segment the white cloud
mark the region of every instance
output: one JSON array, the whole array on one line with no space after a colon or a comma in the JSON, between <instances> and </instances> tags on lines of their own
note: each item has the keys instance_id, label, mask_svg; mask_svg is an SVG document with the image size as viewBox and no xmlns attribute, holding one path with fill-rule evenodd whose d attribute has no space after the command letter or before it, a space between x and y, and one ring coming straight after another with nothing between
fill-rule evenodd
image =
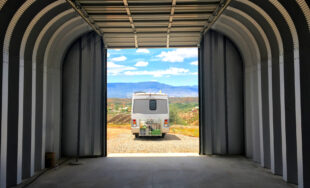
<instances>
[{"instance_id":1,"label":"white cloud","mask_svg":"<svg viewBox=\"0 0 310 188\"><path fill-rule=\"evenodd\" d=\"M191 75L198 75L198 72L192 72Z\"/></svg>"},{"instance_id":2,"label":"white cloud","mask_svg":"<svg viewBox=\"0 0 310 188\"><path fill-rule=\"evenodd\" d=\"M123 73L126 75L131 75L129 76L140 75L150 75L156 77L161 77L167 75L180 75L188 73L189 71L188 69L172 67L171 68L164 70L145 71L127 71Z\"/></svg>"},{"instance_id":3,"label":"white cloud","mask_svg":"<svg viewBox=\"0 0 310 188\"><path fill-rule=\"evenodd\" d=\"M134 67L127 66L116 64L112 62L108 62L107 65L107 71L109 75L113 75L114 76L119 74L125 71L136 70L136 68Z\"/></svg>"},{"instance_id":4,"label":"white cloud","mask_svg":"<svg viewBox=\"0 0 310 188\"><path fill-rule=\"evenodd\" d=\"M110 53L107 53L107 57L110 57Z\"/></svg>"},{"instance_id":5,"label":"white cloud","mask_svg":"<svg viewBox=\"0 0 310 188\"><path fill-rule=\"evenodd\" d=\"M114 68L125 67L122 65L116 64L112 62L107 62L107 68Z\"/></svg>"},{"instance_id":6,"label":"white cloud","mask_svg":"<svg viewBox=\"0 0 310 188\"><path fill-rule=\"evenodd\" d=\"M124 61L128 59L124 56L122 56L118 57L112 58L112 61Z\"/></svg>"},{"instance_id":7,"label":"white cloud","mask_svg":"<svg viewBox=\"0 0 310 188\"><path fill-rule=\"evenodd\" d=\"M178 48L178 49L171 51L162 51L161 54L160 54L156 56L162 58L162 61L171 62L183 62L185 58L193 58L198 57L198 52L197 48Z\"/></svg>"},{"instance_id":8,"label":"white cloud","mask_svg":"<svg viewBox=\"0 0 310 188\"><path fill-rule=\"evenodd\" d=\"M146 67L149 63L144 61L140 61L136 63L135 66L138 67Z\"/></svg>"},{"instance_id":9,"label":"white cloud","mask_svg":"<svg viewBox=\"0 0 310 188\"><path fill-rule=\"evenodd\" d=\"M139 53L149 53L151 52L147 49L137 49L136 52Z\"/></svg>"},{"instance_id":10,"label":"white cloud","mask_svg":"<svg viewBox=\"0 0 310 188\"><path fill-rule=\"evenodd\" d=\"M193 65L198 65L198 61L194 61L189 64Z\"/></svg>"}]
</instances>

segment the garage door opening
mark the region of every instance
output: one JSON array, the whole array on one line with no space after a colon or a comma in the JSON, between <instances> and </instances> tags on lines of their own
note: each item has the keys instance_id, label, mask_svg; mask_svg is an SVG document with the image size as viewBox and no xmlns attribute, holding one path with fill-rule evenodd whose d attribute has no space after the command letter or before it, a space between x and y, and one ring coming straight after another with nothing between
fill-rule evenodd
<instances>
[{"instance_id":1,"label":"garage door opening","mask_svg":"<svg viewBox=\"0 0 310 188\"><path fill-rule=\"evenodd\" d=\"M118 156L119 154L151 156L167 156L174 153L180 155L198 154L199 150L199 111L198 88L198 48L182 48L168 49L154 48L152 49L109 49L107 55L107 150L108 156Z\"/></svg>"}]
</instances>

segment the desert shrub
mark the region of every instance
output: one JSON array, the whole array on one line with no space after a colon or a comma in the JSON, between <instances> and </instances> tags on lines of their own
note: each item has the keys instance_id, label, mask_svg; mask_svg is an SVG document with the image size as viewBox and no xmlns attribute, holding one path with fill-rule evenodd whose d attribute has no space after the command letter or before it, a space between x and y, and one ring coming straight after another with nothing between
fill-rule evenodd
<instances>
[{"instance_id":1,"label":"desert shrub","mask_svg":"<svg viewBox=\"0 0 310 188\"><path fill-rule=\"evenodd\" d=\"M186 125L186 122L179 116L180 110L179 110L175 107L171 106L169 110L170 114L168 115L170 115L169 120L170 118L170 124L175 124Z\"/></svg>"}]
</instances>

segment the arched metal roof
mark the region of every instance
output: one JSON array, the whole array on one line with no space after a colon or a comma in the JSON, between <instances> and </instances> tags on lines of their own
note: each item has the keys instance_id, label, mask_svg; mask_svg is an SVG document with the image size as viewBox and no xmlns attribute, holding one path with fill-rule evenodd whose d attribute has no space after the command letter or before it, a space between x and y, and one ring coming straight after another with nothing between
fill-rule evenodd
<instances>
[{"instance_id":1,"label":"arched metal roof","mask_svg":"<svg viewBox=\"0 0 310 188\"><path fill-rule=\"evenodd\" d=\"M105 46L109 48L136 48L141 47L145 48L152 47L195 47L199 46L201 36L213 23L230 1L231 0L90 0L81 0L73 1L67 0L93 28L104 38Z\"/></svg>"}]
</instances>

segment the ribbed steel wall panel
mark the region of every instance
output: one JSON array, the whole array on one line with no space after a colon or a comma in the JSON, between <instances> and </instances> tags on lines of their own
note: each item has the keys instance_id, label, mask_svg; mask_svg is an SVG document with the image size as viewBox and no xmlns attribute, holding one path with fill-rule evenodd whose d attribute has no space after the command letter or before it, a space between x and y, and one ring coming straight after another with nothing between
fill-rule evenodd
<instances>
[{"instance_id":1,"label":"ribbed steel wall panel","mask_svg":"<svg viewBox=\"0 0 310 188\"><path fill-rule=\"evenodd\" d=\"M263 112L262 121L264 122L265 128L269 133L270 140L260 133L260 139L264 139L265 145L270 145L270 149L263 146L259 154L270 159L270 165L262 165L272 169L273 173L281 175L283 166L283 178L289 182L298 183L299 187L306 187L305 184L309 185L308 178L304 177L305 170L309 178L309 163L305 162L305 156L309 156L309 152L305 151L305 144L307 144L305 136L309 130L305 122L309 122L309 116L304 114L309 111L308 99L301 96L309 96L309 85L306 85L309 75L309 64L305 63L309 60L309 51L310 47L309 42L309 20L310 16L308 3L302 0L292 1L278 0L271 0L267 2L256 0L247 1L243 0L234 0L213 27L215 29L231 37L231 32L247 30L254 35L257 40L260 51L267 50L268 54L267 61L264 61L266 55L262 54L262 60L257 61L263 66L255 68L253 70L264 71L264 65L267 62L267 72L257 79L254 84L261 82L262 85L258 87L262 92ZM230 22L225 22L226 16L231 17L243 23L247 29L237 26L237 28L229 28L223 25ZM245 84L245 93L250 92L250 85ZM250 53L245 51L239 46L241 54ZM259 32L253 30L253 22ZM264 108L270 111L264 115ZM253 116L259 116L255 110ZM251 73L245 69L246 74ZM245 61L245 66L250 65ZM231 9L235 13L229 13ZM253 98L257 98L256 93ZM260 34L263 38L259 39ZM248 119L255 118L250 116ZM248 24L245 19L249 20ZM269 116L269 120L265 118Z\"/></svg>"},{"instance_id":2,"label":"ribbed steel wall panel","mask_svg":"<svg viewBox=\"0 0 310 188\"><path fill-rule=\"evenodd\" d=\"M269 94L269 97L273 97L272 101L273 105L273 110L270 114L270 148L271 168L272 172L276 174L282 175L282 149L280 146L282 145L281 136L281 120L282 116L281 111L283 111L281 107L281 101L279 97L284 94L280 94L280 64L284 65L283 64L283 43L279 31L274 22L271 18L265 11L255 4L249 1L235 1L238 2L238 7L242 7L242 10L246 11L250 15L262 26L264 31L266 31L269 42L270 41L272 57L272 66L268 67L272 69L272 89L269 85L269 90L272 90L272 94ZM245 4L244 6L241 4Z\"/></svg>"},{"instance_id":3,"label":"ribbed steel wall panel","mask_svg":"<svg viewBox=\"0 0 310 188\"><path fill-rule=\"evenodd\" d=\"M46 12L45 11L43 16L42 17L39 13L38 15L40 18L36 24L32 28L28 38L24 39L27 41L26 43L24 55L24 62L28 64L29 64L32 73L30 73L29 84L32 88L29 92L30 97L29 97L31 105L30 106L30 112L31 116L29 121L31 124L30 126L32 130L29 136L31 140L31 164L30 175L31 177L34 173L35 169L34 168L35 158L34 154L35 148L35 136L31 136L31 135L35 135L35 119L36 115L35 110L35 104L36 106L35 99L36 95L34 93L36 80L35 82L36 68L35 70L36 65L33 60L32 57L35 44L39 35L41 31L50 20L51 20L57 15L67 10L68 10L69 6L66 5L64 1L55 1L57 2L50 4L52 5L46 6L48 7L52 6L54 4L58 4L60 5L54 7L50 10Z\"/></svg>"},{"instance_id":4,"label":"ribbed steel wall panel","mask_svg":"<svg viewBox=\"0 0 310 188\"><path fill-rule=\"evenodd\" d=\"M261 163L261 136L260 138L261 126L261 94L260 96L261 90L260 77L261 75L260 70L260 66L261 58L259 45L253 34L251 32L247 27L237 20L231 17L225 15L225 12L220 19L225 25L230 25L235 31L243 33L242 36L248 36L247 41L252 43L253 52L254 56L253 60L249 62L244 62L245 66L245 72L251 72L250 76L251 88L251 101L248 107L251 108L251 122L253 127L252 131L253 141L253 160Z\"/></svg>"},{"instance_id":5,"label":"ribbed steel wall panel","mask_svg":"<svg viewBox=\"0 0 310 188\"><path fill-rule=\"evenodd\" d=\"M241 57L238 51L231 41L223 35L214 31L209 31L204 37L203 52L203 59L200 60L201 65L200 69L204 73L200 75L200 94L203 98L203 102L199 108L203 111L199 114L202 116L201 120L202 134L205 139L202 139L202 153L209 154L243 154L244 150L243 129L244 131L243 114L243 77L243 66Z\"/></svg>"},{"instance_id":6,"label":"ribbed steel wall panel","mask_svg":"<svg viewBox=\"0 0 310 188\"><path fill-rule=\"evenodd\" d=\"M5 186L6 179L7 151L7 131L8 131L7 121L8 111L7 113L8 103L7 99L8 87L7 80L3 83L4 77L6 80L8 77L8 72L7 67L8 65L3 62L3 55L4 42L6 34L6 30L7 30L10 23L8 20L12 19L12 18L23 2L21 1L17 3L11 1L8 3L4 4L3 9L1 9L0 14L1 29L0 30L0 71L1 81L0 85L1 89L1 102L0 100L1 108L1 143L1 156L0 169L1 167L0 174L0 186ZM9 9L9 8L14 4L16 6ZM3 71L5 68L5 72Z\"/></svg>"},{"instance_id":7,"label":"ribbed steel wall panel","mask_svg":"<svg viewBox=\"0 0 310 188\"><path fill-rule=\"evenodd\" d=\"M299 186L310 187L310 178L306 178L310 176L310 160L309 162L310 155L310 151L305 148L310 148L309 136L310 130L309 126L310 120L309 114L310 108L310 103L309 99L310 91L309 82L310 76L309 74L310 66L308 62L310 62L310 53L309 55L310 47L310 37L309 26L307 29L307 20L309 20L309 7L305 7L306 5L305 3L301 4L295 1L287 1L279 0L283 5L287 11L291 18L294 23L298 37L299 45L297 54L295 55L294 70L295 91L296 101L295 105L296 113L296 127L297 149L298 176ZM305 15L306 12L303 10L307 10L307 14Z\"/></svg>"},{"instance_id":8,"label":"ribbed steel wall panel","mask_svg":"<svg viewBox=\"0 0 310 188\"><path fill-rule=\"evenodd\" d=\"M241 55L244 63L247 64L255 61L256 50L252 49L256 45L255 41L248 37L246 33L235 31L229 24L235 24L229 21L225 23L222 23L225 18L221 17L218 21L212 28L222 33L231 39L237 46L239 50L243 52ZM245 128L245 153L248 158L253 158L253 141L252 141L254 133L252 120L251 115L252 117L252 93L253 91L249 90L244 91L244 96ZM244 69L244 76L245 78L244 83L244 87L247 88L251 87L252 83L252 79L253 71L251 66L245 64Z\"/></svg>"},{"instance_id":9,"label":"ribbed steel wall panel","mask_svg":"<svg viewBox=\"0 0 310 188\"><path fill-rule=\"evenodd\" d=\"M77 38L90 30L90 28L81 18L75 17L61 26L54 34L48 44L46 50L44 58L44 72L46 72L44 79L44 91L43 117L43 121L46 125L46 133L49 133L46 138L46 151L55 151L57 160L60 158L60 143L61 113L62 112L61 105L61 93L62 87L61 80L62 62L65 54L60 52L66 52L69 47Z\"/></svg>"},{"instance_id":10,"label":"ribbed steel wall panel","mask_svg":"<svg viewBox=\"0 0 310 188\"><path fill-rule=\"evenodd\" d=\"M261 61L260 65L261 83L261 96L259 97L261 101L261 108L260 127L260 138L261 162L262 166L268 167L269 165L270 148L269 143L269 111L268 106L269 108L268 99L268 67L271 63L270 56L271 52L270 51L270 46L267 38L261 27L257 23L254 19L240 10L233 8L228 7L224 14L235 18L248 28L250 29L251 33L253 33L255 38L257 42L260 47ZM233 2L232 4L231 6L233 6Z\"/></svg>"},{"instance_id":11,"label":"ribbed steel wall panel","mask_svg":"<svg viewBox=\"0 0 310 188\"><path fill-rule=\"evenodd\" d=\"M9 46L12 39L12 37L17 37L16 41L12 41L12 43L15 42L15 48L18 48L18 35L19 34L13 33L16 25L21 30L23 26L18 22L22 19L21 16L24 12L26 14L30 12L25 12L29 6L30 7L33 2L27 2L22 5L14 15L9 25L4 39L3 50L3 78L2 82L3 86L7 86L7 88L3 88L2 101L6 101L2 105L2 117L8 117L1 119L5 121L1 121L2 126L7 126L7 145L13 147L7 147L6 155L8 156L6 161L7 173L6 180L9 186L13 185L17 183L21 182L21 161L22 149L21 151L22 144L21 137L23 129L18 123L18 121L22 121L18 115L19 106L17 102L18 98L19 75L16 70L18 70L19 65L15 60L19 58L14 56L14 54L9 54L9 51L13 45ZM11 63L9 67L9 61L15 63ZM27 22L27 18L25 21ZM21 25L17 25L18 23ZM8 96L5 98L3 97ZM7 112L7 114L4 113Z\"/></svg>"},{"instance_id":12,"label":"ribbed steel wall panel","mask_svg":"<svg viewBox=\"0 0 310 188\"><path fill-rule=\"evenodd\" d=\"M271 46L270 50L272 55L271 58L272 64L268 64L268 71L272 73L269 77L268 91L272 92L268 94L270 107L269 113L270 121L269 125L270 133L270 159L271 165L267 168L271 168L272 172L278 174L282 174L282 162L281 137L281 113L280 98L278 97L280 94L280 75L279 77L280 69L280 64L283 63L283 47L279 32L275 24L271 19L266 13L266 12L253 3L246 1L241 1L237 5L253 17L263 28L263 29L267 34L268 40ZM274 105L275 109L272 109Z\"/></svg>"},{"instance_id":13,"label":"ribbed steel wall panel","mask_svg":"<svg viewBox=\"0 0 310 188\"><path fill-rule=\"evenodd\" d=\"M71 7L63 0L33 1L34 0L22 1L11 1L1 1L1 9L0 13L1 27L0 33L1 45L0 52L1 66L1 78L4 88L0 85L4 92L1 92L2 100L9 103L2 105L1 122L1 187L11 186L21 182L21 178L27 178L33 175L35 170L34 167L36 164L36 170L44 169L45 141L45 123L43 118L51 120L52 113L45 114L48 118L42 116L42 108L45 103L43 94L43 84L48 84L42 82L43 78L47 73L43 71L43 61L45 54L45 49L56 29L71 19L79 20L78 24L74 25L67 24L69 30L76 32L57 33L62 36L68 33L72 33L74 37L68 37L68 44L62 44L68 47L73 41L84 33L90 30L88 25L71 9L71 16L67 17L63 13ZM53 56L63 57L65 52L66 48L61 48L64 49ZM59 148L55 147L53 151L59 155ZM13 96L16 105L9 105L10 101L13 101ZM50 24L52 19L60 21ZM14 95L8 95L8 92L12 92L14 88ZM57 134L55 140L60 140L60 136ZM12 147L8 148L7 145L8 140ZM15 125L9 122L14 119ZM9 112L13 110L15 108L14 113ZM3 64L3 60L8 63ZM48 70L50 74L53 70ZM55 79L60 81L60 77ZM41 70L37 69L41 66ZM10 74L7 74L9 69ZM13 143L16 143L16 148ZM50 137L54 135L47 135Z\"/></svg>"},{"instance_id":14,"label":"ribbed steel wall panel","mask_svg":"<svg viewBox=\"0 0 310 188\"><path fill-rule=\"evenodd\" d=\"M62 152L64 156L76 156L77 152L78 132L78 125L80 122L79 149L79 156L101 156L103 153L101 145L102 135L101 116L103 116L101 109L101 97L101 89L104 80L100 79L102 74L102 70L101 41L102 39L95 33L89 33L73 43L73 44L67 52L67 54L63 62L63 82L62 80L63 88L63 124L61 128L62 136ZM78 116L81 112L82 116ZM80 66L81 64L81 70L79 70Z\"/></svg>"},{"instance_id":15,"label":"ribbed steel wall panel","mask_svg":"<svg viewBox=\"0 0 310 188\"><path fill-rule=\"evenodd\" d=\"M32 53L34 46L36 40L39 33L46 23L56 15L61 12L69 8L69 7L65 5L63 1L51 1L51 3L41 10L38 13L32 20L28 26L25 32L21 43L20 54L20 62L24 64L25 73L24 80L24 86L25 90L23 100L18 100L24 102L24 120L23 125L24 129L23 142L23 178L31 177L34 173L34 143L35 141L33 136L35 132L35 124L32 124L31 120L32 98Z\"/></svg>"}]
</instances>

